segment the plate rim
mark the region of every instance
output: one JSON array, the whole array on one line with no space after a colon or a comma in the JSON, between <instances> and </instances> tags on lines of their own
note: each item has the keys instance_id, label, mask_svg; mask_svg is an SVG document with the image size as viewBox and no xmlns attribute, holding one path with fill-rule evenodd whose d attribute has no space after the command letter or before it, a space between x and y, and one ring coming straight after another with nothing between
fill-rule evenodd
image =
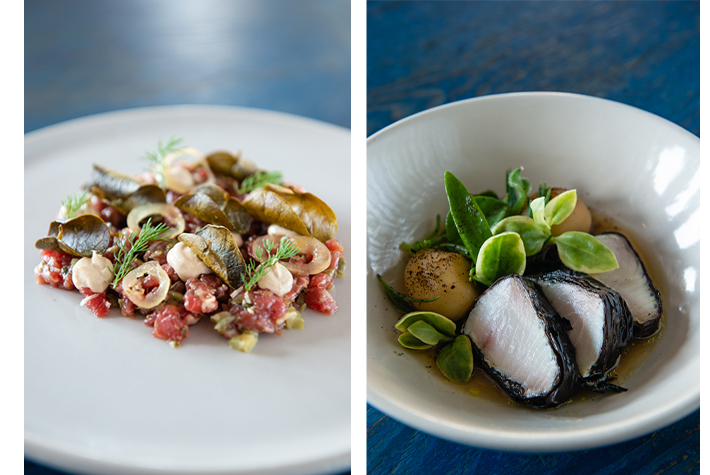
<instances>
[{"instance_id":1,"label":"plate rim","mask_svg":"<svg viewBox=\"0 0 710 475\"><path fill-rule=\"evenodd\" d=\"M101 473L121 475L145 473L171 475L203 474L216 475L230 474L279 475L322 474L348 471L351 465L352 440L349 440L349 449L311 460L242 470L237 467L217 466L207 468L194 466L164 469L136 463L128 463L92 453L88 455L62 443L24 429L24 458L50 467L90 474ZM70 119L29 131L24 134L23 156L27 154L29 148L63 136L132 119L143 119L168 113L181 114L189 117L226 115L233 117L253 117L284 125L295 125L338 136L342 139L351 140L351 129L316 119L287 112L250 107L210 104L173 104L119 109L106 111ZM23 180L27 167L38 161L24 159Z\"/></svg>"}]
</instances>

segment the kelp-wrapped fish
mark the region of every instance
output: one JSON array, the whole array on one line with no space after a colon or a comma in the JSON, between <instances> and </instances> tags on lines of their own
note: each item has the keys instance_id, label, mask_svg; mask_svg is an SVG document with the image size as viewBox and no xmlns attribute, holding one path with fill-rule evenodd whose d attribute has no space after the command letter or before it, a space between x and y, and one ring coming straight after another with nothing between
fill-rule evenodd
<instances>
[{"instance_id":1,"label":"kelp-wrapped fish","mask_svg":"<svg viewBox=\"0 0 710 475\"><path fill-rule=\"evenodd\" d=\"M617 386L606 384L607 373L617 366L621 353L631 339L633 322L628 308L624 300L619 294L602 283L584 274L561 271L557 271L533 277L540 286L550 303L560 316L568 320L573 328L567 333L575 349L576 361L580 374L588 386L601 391L609 389L622 389Z\"/></svg>"},{"instance_id":2,"label":"kelp-wrapped fish","mask_svg":"<svg viewBox=\"0 0 710 475\"><path fill-rule=\"evenodd\" d=\"M575 392L579 378L575 360L575 351L566 333L569 328L550 305L537 284L515 273L499 279L478 298L461 331L472 339L474 354L483 370L502 387L515 402L538 408L554 407L568 400Z\"/></svg>"},{"instance_id":3,"label":"kelp-wrapped fish","mask_svg":"<svg viewBox=\"0 0 710 475\"><path fill-rule=\"evenodd\" d=\"M618 269L608 272L592 276L602 282L619 293L627 303L634 321L633 338L648 338L652 336L659 330L662 312L662 303L660 293L651 280L642 261L626 237L618 232L601 233L595 237L613 251L619 264Z\"/></svg>"}]
</instances>

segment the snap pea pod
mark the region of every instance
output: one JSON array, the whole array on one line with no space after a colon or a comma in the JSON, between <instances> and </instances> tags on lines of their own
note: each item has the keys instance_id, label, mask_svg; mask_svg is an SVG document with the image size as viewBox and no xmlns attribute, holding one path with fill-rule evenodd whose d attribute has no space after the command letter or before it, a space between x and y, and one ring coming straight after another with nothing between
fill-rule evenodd
<instances>
[{"instance_id":1,"label":"snap pea pod","mask_svg":"<svg viewBox=\"0 0 710 475\"><path fill-rule=\"evenodd\" d=\"M445 175L445 184L446 192L452 216L460 237L469 254L474 262L483 243L492 236L492 232L483 212L475 199L468 191L463 183L450 172L446 170Z\"/></svg>"}]
</instances>

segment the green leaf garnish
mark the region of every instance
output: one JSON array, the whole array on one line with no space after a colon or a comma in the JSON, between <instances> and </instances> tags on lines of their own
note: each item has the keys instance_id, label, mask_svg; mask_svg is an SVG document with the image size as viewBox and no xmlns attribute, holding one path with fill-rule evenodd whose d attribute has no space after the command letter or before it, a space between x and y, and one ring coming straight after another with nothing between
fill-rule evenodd
<instances>
[{"instance_id":1,"label":"green leaf garnish","mask_svg":"<svg viewBox=\"0 0 710 475\"><path fill-rule=\"evenodd\" d=\"M167 143L163 144L159 140L157 151L147 152L144 158L149 161L151 165L150 169L154 172L156 183L163 189L167 188L166 173L167 175L166 165L164 160L165 156L178 150L178 146L182 140L181 138L175 138L171 136Z\"/></svg>"},{"instance_id":2,"label":"green leaf garnish","mask_svg":"<svg viewBox=\"0 0 710 475\"><path fill-rule=\"evenodd\" d=\"M405 315L395 324L395 328L403 332L408 331L409 327L415 323L421 321L425 322L431 326L436 330L446 336L451 337L455 336L456 325L453 321L444 316L434 312L424 311L415 311Z\"/></svg>"},{"instance_id":3,"label":"green leaf garnish","mask_svg":"<svg viewBox=\"0 0 710 475\"><path fill-rule=\"evenodd\" d=\"M408 327L407 331L412 335L424 343L428 344L435 345L441 342L447 342L452 340L453 338L445 335L439 332L431 325L423 320L419 320Z\"/></svg>"},{"instance_id":4,"label":"green leaf garnish","mask_svg":"<svg viewBox=\"0 0 710 475\"><path fill-rule=\"evenodd\" d=\"M258 171L253 174L248 176L242 181L240 186L235 185L235 191L239 194L245 194L259 188L263 188L267 184L273 184L282 185L282 173L278 171Z\"/></svg>"},{"instance_id":5,"label":"green leaf garnish","mask_svg":"<svg viewBox=\"0 0 710 475\"><path fill-rule=\"evenodd\" d=\"M525 252L527 256L531 256L539 252L550 237L551 236L538 226L533 219L526 216L519 215L506 218L493 227L492 231L494 235L501 234L505 232L516 232L521 238L525 248Z\"/></svg>"},{"instance_id":6,"label":"green leaf garnish","mask_svg":"<svg viewBox=\"0 0 710 475\"><path fill-rule=\"evenodd\" d=\"M405 348L413 350L426 350L431 348L435 345L426 344L408 332L403 332L398 338L398 342Z\"/></svg>"},{"instance_id":7,"label":"green leaf garnish","mask_svg":"<svg viewBox=\"0 0 710 475\"><path fill-rule=\"evenodd\" d=\"M449 244L459 244L463 245L463 242L460 237L450 210L447 213L445 223L446 238Z\"/></svg>"},{"instance_id":8,"label":"green leaf garnish","mask_svg":"<svg viewBox=\"0 0 710 475\"><path fill-rule=\"evenodd\" d=\"M478 280L489 286L499 278L511 274L523 274L526 264L525 248L522 240L518 234L513 232L504 232L488 239L481 248L476 264L476 270L475 275Z\"/></svg>"},{"instance_id":9,"label":"green leaf garnish","mask_svg":"<svg viewBox=\"0 0 710 475\"><path fill-rule=\"evenodd\" d=\"M133 231L126 239L125 237L116 243L118 250L114 253L116 261L113 267L114 278L110 285L115 289L118 284L131 270L131 265L137 255L148 250L150 242L155 241L161 241L170 242L170 240L162 237L164 234L168 233L172 230L163 223L153 226L150 217L139 231ZM127 242L132 243L129 250L127 248Z\"/></svg>"},{"instance_id":10,"label":"green leaf garnish","mask_svg":"<svg viewBox=\"0 0 710 475\"><path fill-rule=\"evenodd\" d=\"M524 167L506 171L506 184L507 200L508 204L511 209L511 214L519 214L523 207L527 201L527 196L531 187L530 181L520 175L520 174Z\"/></svg>"},{"instance_id":11,"label":"green leaf garnish","mask_svg":"<svg viewBox=\"0 0 710 475\"><path fill-rule=\"evenodd\" d=\"M559 224L566 220L571 215L575 208L577 200L576 190L572 189L573 190L568 190L558 195L547 203L544 207L544 216L545 222L551 226Z\"/></svg>"},{"instance_id":12,"label":"green leaf garnish","mask_svg":"<svg viewBox=\"0 0 710 475\"><path fill-rule=\"evenodd\" d=\"M529 206L532 218L537 225L545 232L550 235L551 229L549 224L545 219L545 197L539 197L530 202Z\"/></svg>"},{"instance_id":13,"label":"green leaf garnish","mask_svg":"<svg viewBox=\"0 0 710 475\"><path fill-rule=\"evenodd\" d=\"M291 258L299 254L301 250L285 235L281 240L278 248L274 254L272 254L273 246L273 242L267 239L263 241L263 247L258 247L255 252L259 261L261 261L264 249L269 256L263 263L259 264L253 261L247 264L247 279L244 288L248 292L266 274L268 270L281 260Z\"/></svg>"},{"instance_id":14,"label":"green leaf garnish","mask_svg":"<svg viewBox=\"0 0 710 475\"><path fill-rule=\"evenodd\" d=\"M504 202L498 199L489 196L477 195L474 198L484 215L489 226L494 227L499 221L512 214L512 209Z\"/></svg>"},{"instance_id":15,"label":"green leaf garnish","mask_svg":"<svg viewBox=\"0 0 710 475\"><path fill-rule=\"evenodd\" d=\"M609 248L592 235L586 233L574 231L570 231L554 238L553 241L557 245L559 256L564 265L573 270L590 274L603 273L618 268L618 263L614 254Z\"/></svg>"},{"instance_id":16,"label":"green leaf garnish","mask_svg":"<svg viewBox=\"0 0 710 475\"><path fill-rule=\"evenodd\" d=\"M443 347L437 357L437 366L444 376L451 381L459 383L465 383L470 379L474 368L471 342L468 336L464 335L458 335L453 343Z\"/></svg>"},{"instance_id":17,"label":"green leaf garnish","mask_svg":"<svg viewBox=\"0 0 710 475\"><path fill-rule=\"evenodd\" d=\"M86 190L80 193L67 195L67 197L60 202L64 208L66 214L65 219L71 219L78 210L85 204L90 201L90 197L88 192Z\"/></svg>"},{"instance_id":18,"label":"green leaf garnish","mask_svg":"<svg viewBox=\"0 0 710 475\"><path fill-rule=\"evenodd\" d=\"M538 197L544 197L545 199L545 203L549 202L550 199L551 189L545 182L541 182L539 185L538 192Z\"/></svg>"}]
</instances>

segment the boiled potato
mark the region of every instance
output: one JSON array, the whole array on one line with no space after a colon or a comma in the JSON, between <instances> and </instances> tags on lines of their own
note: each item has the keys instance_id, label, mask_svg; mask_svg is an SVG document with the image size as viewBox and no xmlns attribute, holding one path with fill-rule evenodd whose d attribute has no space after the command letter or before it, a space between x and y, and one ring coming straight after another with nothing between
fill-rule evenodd
<instances>
[{"instance_id":1,"label":"boiled potato","mask_svg":"<svg viewBox=\"0 0 710 475\"><path fill-rule=\"evenodd\" d=\"M589 233L592 225L592 219L590 211L581 199L578 194L575 208L570 216L563 222L551 227L552 236L558 236L569 231L577 231ZM552 188L550 194L551 199L568 190L567 188ZM530 197L530 202L539 196L537 192ZM522 210L522 214L527 215L527 206Z\"/></svg>"},{"instance_id":2,"label":"boiled potato","mask_svg":"<svg viewBox=\"0 0 710 475\"><path fill-rule=\"evenodd\" d=\"M426 249L412 255L405 269L405 289L408 296L417 299L430 299L439 297L436 301L425 303L413 302L414 306L420 310L438 313L454 321L458 320L465 316L479 293L474 284L468 281L471 262L466 258L458 253Z\"/></svg>"}]
</instances>

